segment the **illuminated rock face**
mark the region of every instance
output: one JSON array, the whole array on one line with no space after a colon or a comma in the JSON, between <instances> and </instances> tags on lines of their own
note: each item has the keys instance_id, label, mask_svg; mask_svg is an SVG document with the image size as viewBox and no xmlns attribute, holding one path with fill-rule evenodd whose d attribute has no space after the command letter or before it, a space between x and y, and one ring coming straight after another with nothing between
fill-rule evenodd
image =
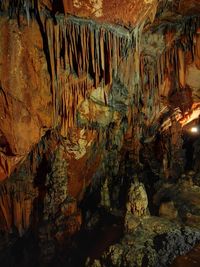
<instances>
[{"instance_id":1,"label":"illuminated rock face","mask_svg":"<svg viewBox=\"0 0 200 267\"><path fill-rule=\"evenodd\" d=\"M156 10L157 4L157 0L141 0L143 1L136 0L132 0L127 3L126 1L113 0L109 1L105 0L94 0L96 1L88 0L83 0L79 1L75 0L63 0L63 4L65 13L69 13L77 16L84 17L89 17L96 20L103 22L117 23L122 24L131 25L135 25L137 24L149 16L152 17Z\"/></svg>"},{"instance_id":2,"label":"illuminated rock face","mask_svg":"<svg viewBox=\"0 0 200 267\"><path fill-rule=\"evenodd\" d=\"M121 187L128 187L124 177L133 177L133 173L138 172L146 165L157 175L166 178L178 178L184 170L184 162L182 134L182 126L199 117L200 97L200 19L198 15L199 6L198 1L169 1L143 0L122 1L114 0L78 1L74 0L52 1L36 1L20 0L17 4L12 1L3 0L0 4L0 171L0 213L0 228L7 232L17 230L20 236L26 232L30 225L38 224L33 217L38 218L43 224L40 229L40 239L41 247L48 246L52 253L43 256L51 258L56 249L49 244L56 239L58 247L66 237L70 237L80 229L82 217L76 203L82 201L89 185L101 188L103 198L101 205L111 210L118 205ZM130 208L146 215L148 201L144 187L138 198L143 195L142 200L130 200ZM35 216L35 204L38 200L42 207ZM195 153L195 169L198 169L198 148ZM51 218L57 231L52 230L52 224L46 229ZM133 229L139 222L138 218L133 223ZM62 152L57 158L57 152L61 147ZM53 168L57 164L62 172ZM49 239L44 237L49 234Z\"/></svg>"},{"instance_id":3,"label":"illuminated rock face","mask_svg":"<svg viewBox=\"0 0 200 267\"><path fill-rule=\"evenodd\" d=\"M27 22L23 20L20 30L16 20L12 20L8 21L5 17L1 17L0 24L1 24L0 45L0 78L1 82L0 87L0 115L1 113L0 128L1 136L6 140L5 151L1 149L0 179L3 180L12 172L16 164L25 158L34 145L38 143L41 137L52 124L52 118L48 115L52 113L50 85L50 78L47 68L47 64L44 53L42 37L37 22L33 21L30 27L27 27Z\"/></svg>"},{"instance_id":4,"label":"illuminated rock face","mask_svg":"<svg viewBox=\"0 0 200 267\"><path fill-rule=\"evenodd\" d=\"M109 123L119 121L121 116L118 111L124 104L125 110L123 115L128 117L129 127L134 120L149 127L156 123L169 109L172 113L174 108L179 108L184 113L191 114L191 106L198 107L199 83L199 37L198 18L192 21L194 27L176 28L172 31L165 25L165 31L151 33L147 31L142 36L142 21L147 21L149 13L153 12L155 1L131 1L131 8L120 2L120 12L115 12L119 5L118 1L63 1L65 12L80 15L87 10L87 16L91 17L96 14L93 9L102 10L102 14L98 13L98 17L105 22L115 22L115 17L105 13L112 10L119 18L123 17L121 23L125 25L128 18L136 20L129 25L134 28L132 33L123 27L91 23L86 20L57 17L57 24L50 18L41 17L28 21L33 3L29 3L26 18L20 17L18 22L22 25L19 29L16 18L9 21L3 16L1 20L1 49L0 53L1 103L1 116L0 127L2 143L0 166L0 175L1 181L10 175L16 165L23 160L48 129L61 126L61 136L66 136L69 128L73 128L77 123L76 119L78 115L82 124L98 124L102 127L107 127ZM39 12L46 8L52 11L54 7L50 1L40 1L35 7ZM2 1L2 10L9 10L13 8L13 13L18 11L19 5L15 10L8 1ZM188 103L188 97L182 94L189 86L193 98ZM178 41L186 46L185 50L175 45ZM119 81L118 88L114 88L114 80ZM193 40L185 38L189 34L193 34ZM179 97L183 98L183 103L176 101ZM145 15L143 18L139 9L143 10ZM124 94L120 104L118 99ZM142 119L137 110L142 111ZM184 6L184 1L181 1L180 6ZM133 17L127 12L134 12ZM176 97L176 89L180 90ZM124 91L119 88L121 83ZM194 4L191 0L191 10ZM138 21L137 14L141 14ZM109 8L109 4L110 5L116 8ZM188 25L189 21L184 23Z\"/></svg>"}]
</instances>

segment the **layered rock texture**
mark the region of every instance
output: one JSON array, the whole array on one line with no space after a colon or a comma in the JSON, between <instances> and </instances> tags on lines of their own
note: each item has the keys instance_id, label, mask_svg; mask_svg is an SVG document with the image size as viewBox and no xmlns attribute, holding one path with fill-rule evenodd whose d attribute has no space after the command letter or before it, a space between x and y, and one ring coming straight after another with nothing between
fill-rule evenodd
<instances>
[{"instance_id":1,"label":"layered rock texture","mask_svg":"<svg viewBox=\"0 0 200 267\"><path fill-rule=\"evenodd\" d=\"M49 0L0 0L0 210L0 265L5 266L85 266L109 267L114 266L169 266L175 257L189 250L200 240L199 198L200 188L200 143L199 138L200 110L200 3L196 0L140 0L122 1L114 0L62 0L57 1ZM102 229L102 239L108 228L110 232L103 248L96 248L95 252L86 249L84 241L88 233L88 242L94 242L93 235L97 232ZM8 255L13 254L13 263ZM84 251L77 257L79 249ZM26 241L32 245L25 247ZM16 252L19 246L22 252Z\"/></svg>"}]
</instances>

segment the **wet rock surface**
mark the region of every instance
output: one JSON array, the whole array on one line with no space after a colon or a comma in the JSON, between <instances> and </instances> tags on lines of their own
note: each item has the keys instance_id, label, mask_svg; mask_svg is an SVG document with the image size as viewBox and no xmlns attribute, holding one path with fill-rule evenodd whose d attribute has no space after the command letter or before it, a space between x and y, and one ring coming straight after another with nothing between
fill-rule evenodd
<instances>
[{"instance_id":1,"label":"wet rock surface","mask_svg":"<svg viewBox=\"0 0 200 267\"><path fill-rule=\"evenodd\" d=\"M200 95L200 28L199 3L195 0L166 1L134 0L128 1L108 0L69 0L58 1L46 0L1 0L0 5L0 208L0 265L4 267L67 266L71 267L88 266L98 267L125 266L164 266L168 267L177 256L187 252L200 241L200 139L199 135Z\"/></svg>"}]
</instances>

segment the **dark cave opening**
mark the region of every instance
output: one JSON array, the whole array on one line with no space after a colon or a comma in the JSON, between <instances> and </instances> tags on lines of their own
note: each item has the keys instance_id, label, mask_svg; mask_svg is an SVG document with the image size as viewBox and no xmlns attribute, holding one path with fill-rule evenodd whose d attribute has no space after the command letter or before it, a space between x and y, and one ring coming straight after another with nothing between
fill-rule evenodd
<instances>
[{"instance_id":1,"label":"dark cave opening","mask_svg":"<svg viewBox=\"0 0 200 267\"><path fill-rule=\"evenodd\" d=\"M194 143L196 139L196 137L195 136L191 136L191 134L186 134L186 136L184 136L184 142L183 147L185 150L186 156L185 171L188 171L193 169L193 162L194 164L193 160L194 148Z\"/></svg>"},{"instance_id":2,"label":"dark cave opening","mask_svg":"<svg viewBox=\"0 0 200 267\"><path fill-rule=\"evenodd\" d=\"M63 14L64 13L64 9L63 2L62 0L53 0L52 8L54 16L56 13L60 13Z\"/></svg>"},{"instance_id":3,"label":"dark cave opening","mask_svg":"<svg viewBox=\"0 0 200 267\"><path fill-rule=\"evenodd\" d=\"M200 124L199 126L198 121L195 120L195 121L191 123L188 125L187 126L183 134L183 140L184 140L183 144L183 148L185 151L185 165L184 167L185 171L188 171L196 169L195 164L197 164L195 159L198 157L198 149L200 137ZM192 132L192 129L196 130L194 131L196 132Z\"/></svg>"}]
</instances>

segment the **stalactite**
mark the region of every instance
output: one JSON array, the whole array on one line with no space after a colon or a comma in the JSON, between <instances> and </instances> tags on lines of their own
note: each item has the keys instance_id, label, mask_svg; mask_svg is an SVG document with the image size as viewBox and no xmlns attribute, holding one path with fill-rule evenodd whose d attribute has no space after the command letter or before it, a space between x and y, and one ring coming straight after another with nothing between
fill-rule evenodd
<instances>
[{"instance_id":1,"label":"stalactite","mask_svg":"<svg viewBox=\"0 0 200 267\"><path fill-rule=\"evenodd\" d=\"M185 88L185 62L184 53L182 49L180 48L178 48L178 61L179 65L178 63L179 67L179 82L181 87L184 88Z\"/></svg>"},{"instance_id":2,"label":"stalactite","mask_svg":"<svg viewBox=\"0 0 200 267\"><path fill-rule=\"evenodd\" d=\"M55 25L54 28L54 39L55 55L55 62L56 68L55 66L56 72L56 76L58 77L60 73L60 43L61 41L59 37L59 25Z\"/></svg>"},{"instance_id":3,"label":"stalactite","mask_svg":"<svg viewBox=\"0 0 200 267\"><path fill-rule=\"evenodd\" d=\"M108 41L107 45L108 49L108 55L109 69L109 83L112 83L112 66L113 68L112 63L112 57L111 52L112 54L111 39L111 34L112 33L108 32Z\"/></svg>"},{"instance_id":4,"label":"stalactite","mask_svg":"<svg viewBox=\"0 0 200 267\"><path fill-rule=\"evenodd\" d=\"M105 71L105 61L104 57L105 59L104 46L104 35L103 30L101 30L100 35L100 48L101 62L101 66L103 71Z\"/></svg>"},{"instance_id":5,"label":"stalactite","mask_svg":"<svg viewBox=\"0 0 200 267\"><path fill-rule=\"evenodd\" d=\"M55 80L55 71L54 54L54 44L53 23L51 19L47 19L45 22L45 26L48 39L48 44L50 55L51 72L52 78L52 94L53 112L53 120L55 124L56 118L55 102L56 100L56 90L55 85L56 87Z\"/></svg>"},{"instance_id":6,"label":"stalactite","mask_svg":"<svg viewBox=\"0 0 200 267\"><path fill-rule=\"evenodd\" d=\"M81 58L83 63L83 67L82 70L85 71L87 70L86 64L87 66L86 52L87 54L86 47L86 39L85 32L86 28L84 27L82 28L81 29L81 34L82 32L81 36L81 40L82 50L81 57L83 58Z\"/></svg>"},{"instance_id":7,"label":"stalactite","mask_svg":"<svg viewBox=\"0 0 200 267\"><path fill-rule=\"evenodd\" d=\"M1 10L9 12L9 15L12 16L14 15L12 14L19 15L21 11L24 11L26 14L28 24L29 26L31 16L30 15L30 11L32 8L33 10L35 5L34 0L20 0L16 1L10 0L1 0L0 3L0 8Z\"/></svg>"},{"instance_id":8,"label":"stalactite","mask_svg":"<svg viewBox=\"0 0 200 267\"><path fill-rule=\"evenodd\" d=\"M24 3L25 8L26 12L26 14L28 25L29 27L30 21L30 1L29 0L25 0Z\"/></svg>"},{"instance_id":9,"label":"stalactite","mask_svg":"<svg viewBox=\"0 0 200 267\"><path fill-rule=\"evenodd\" d=\"M177 84L179 80L180 80L179 75L179 69L178 54L178 49L176 45L173 50L174 62L174 70L176 74L177 78Z\"/></svg>"},{"instance_id":10,"label":"stalactite","mask_svg":"<svg viewBox=\"0 0 200 267\"><path fill-rule=\"evenodd\" d=\"M24 231L25 231L29 228L30 224L30 218L33 205L33 201L37 194L36 190L33 188L32 184L27 183L26 181L24 182L9 183L9 181L2 185L1 184L0 191L0 209L5 221L5 225L4 229L9 232L12 232L14 228L12 227L16 227L18 229L19 235L22 235Z\"/></svg>"},{"instance_id":11,"label":"stalactite","mask_svg":"<svg viewBox=\"0 0 200 267\"><path fill-rule=\"evenodd\" d=\"M95 72L95 61L94 46L94 33L91 29L90 36L90 46L91 52L92 62L93 72Z\"/></svg>"},{"instance_id":12,"label":"stalactite","mask_svg":"<svg viewBox=\"0 0 200 267\"><path fill-rule=\"evenodd\" d=\"M0 195L0 208L4 217L6 225L6 230L9 231L11 230L12 223L12 219L10 209L11 211L11 206L10 195L9 197L6 189L3 185L1 188Z\"/></svg>"},{"instance_id":13,"label":"stalactite","mask_svg":"<svg viewBox=\"0 0 200 267\"><path fill-rule=\"evenodd\" d=\"M72 73L74 69L73 66L72 52L70 44L69 46L69 59L70 69Z\"/></svg>"},{"instance_id":14,"label":"stalactite","mask_svg":"<svg viewBox=\"0 0 200 267\"><path fill-rule=\"evenodd\" d=\"M179 39L173 42L170 46L166 46L163 52L159 57L150 59L145 54L142 59L140 57L140 76L142 88L139 92L143 92L143 96L144 112L147 117L146 124L150 125L154 121L158 120L158 117L165 113L169 112L168 107L173 114L173 108L169 102L167 98L170 94L178 93L183 96L186 89L185 80L185 74L186 70L185 65L185 52L195 56L192 60L195 62L196 52L195 43L196 45L196 34L199 23L199 19L195 18L191 18L193 19L185 20L180 31L179 27L180 34ZM183 101L176 104L179 105L179 112L181 109L182 113L177 119L178 121L183 116L184 110L182 103ZM169 122L167 122L162 124L165 131L169 126ZM190 99L184 100L184 101L189 103ZM152 111L151 108L153 105L154 109ZM137 102L135 98L135 103L137 106ZM181 93L181 89L184 91Z\"/></svg>"},{"instance_id":15,"label":"stalactite","mask_svg":"<svg viewBox=\"0 0 200 267\"><path fill-rule=\"evenodd\" d=\"M81 99L84 99L90 90L99 86L112 85L113 78L118 79L128 88L130 95L135 95L135 104L139 107L140 100L143 94L139 92L142 82L139 77L140 67L140 45L141 33L143 28L143 24L138 26L132 33L121 27L116 30L110 26L97 25L80 19L63 17L55 17L56 23L47 17L45 24L48 42L52 75L52 100L54 108L54 121L55 127L59 122L60 115L65 132L76 123L76 112ZM154 79L150 79L151 83L151 92L155 83ZM106 94L104 94L106 106L108 102ZM84 75L89 78L81 80ZM76 83L76 79L81 82ZM91 85L91 80L93 83L93 88ZM132 46L135 42L136 47Z\"/></svg>"},{"instance_id":16,"label":"stalactite","mask_svg":"<svg viewBox=\"0 0 200 267\"><path fill-rule=\"evenodd\" d=\"M117 67L118 63L117 50L117 37L113 36L113 69L114 73L112 74L114 74L114 78L118 77L117 76Z\"/></svg>"}]
</instances>

